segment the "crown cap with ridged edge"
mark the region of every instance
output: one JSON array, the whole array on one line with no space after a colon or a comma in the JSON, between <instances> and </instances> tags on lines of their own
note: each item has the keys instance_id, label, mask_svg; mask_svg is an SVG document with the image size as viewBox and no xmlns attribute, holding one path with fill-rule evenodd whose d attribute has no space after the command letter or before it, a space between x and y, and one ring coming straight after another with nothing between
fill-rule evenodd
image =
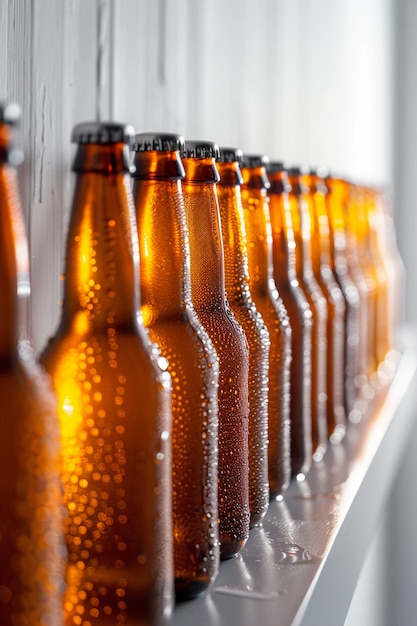
<instances>
[{"instance_id":1,"label":"crown cap with ridged edge","mask_svg":"<svg viewBox=\"0 0 417 626\"><path fill-rule=\"evenodd\" d=\"M237 148L223 147L219 147L219 156L216 160L223 163L231 163L236 162L241 166L243 158L243 153L241 149Z\"/></svg>"},{"instance_id":2,"label":"crown cap with ridged edge","mask_svg":"<svg viewBox=\"0 0 417 626\"><path fill-rule=\"evenodd\" d=\"M179 134L148 132L146 133L140 133L135 135L131 149L135 152L156 151L160 152L173 151L182 151L185 142L183 136Z\"/></svg>"},{"instance_id":3,"label":"crown cap with ridged edge","mask_svg":"<svg viewBox=\"0 0 417 626\"><path fill-rule=\"evenodd\" d=\"M247 154L243 153L243 160L241 164L242 167L254 168L259 167L263 167L267 168L269 163L269 157L265 155Z\"/></svg>"},{"instance_id":4,"label":"crown cap with ridged edge","mask_svg":"<svg viewBox=\"0 0 417 626\"><path fill-rule=\"evenodd\" d=\"M310 173L310 169L307 165L303 165L299 166L292 165L285 168L287 172L288 176L298 176L307 175Z\"/></svg>"},{"instance_id":5,"label":"crown cap with ridged edge","mask_svg":"<svg viewBox=\"0 0 417 626\"><path fill-rule=\"evenodd\" d=\"M109 144L120 143L131 144L134 137L134 129L132 125L114 122L82 122L74 126L71 137L72 143L85 144Z\"/></svg>"},{"instance_id":6,"label":"crown cap with ridged edge","mask_svg":"<svg viewBox=\"0 0 417 626\"><path fill-rule=\"evenodd\" d=\"M218 158L219 154L219 149L218 145L214 142L195 140L186 140L181 152L181 158Z\"/></svg>"},{"instance_id":7,"label":"crown cap with ridged edge","mask_svg":"<svg viewBox=\"0 0 417 626\"><path fill-rule=\"evenodd\" d=\"M267 172L273 174L280 172L287 171L286 165L285 162L281 161L270 161L267 166Z\"/></svg>"}]
</instances>

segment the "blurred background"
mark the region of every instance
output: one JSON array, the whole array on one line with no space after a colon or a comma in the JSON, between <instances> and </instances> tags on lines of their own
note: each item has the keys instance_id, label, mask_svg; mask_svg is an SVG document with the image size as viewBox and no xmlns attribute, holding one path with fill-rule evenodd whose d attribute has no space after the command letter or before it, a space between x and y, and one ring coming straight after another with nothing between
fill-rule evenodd
<instances>
[{"instance_id":1,"label":"blurred background","mask_svg":"<svg viewBox=\"0 0 417 626\"><path fill-rule=\"evenodd\" d=\"M0 98L16 101L22 106L22 119L16 141L26 156L19 175L31 250L32 292L29 317L35 348L40 351L56 326L59 315L65 234L71 201L73 179L70 170L74 150L69 138L74 123L95 119L131 122L137 131L176 131L191 139L208 139L297 164L325 165L336 173L358 181L383 186L392 198L399 247L406 269L405 322L415 330L417 318L416 259L417 199L417 0L211 0L0 0ZM354 626L417 625L417 541L416 536L417 496L415 487L417 436L414 432L380 525L368 555L346 623Z\"/></svg>"}]
</instances>

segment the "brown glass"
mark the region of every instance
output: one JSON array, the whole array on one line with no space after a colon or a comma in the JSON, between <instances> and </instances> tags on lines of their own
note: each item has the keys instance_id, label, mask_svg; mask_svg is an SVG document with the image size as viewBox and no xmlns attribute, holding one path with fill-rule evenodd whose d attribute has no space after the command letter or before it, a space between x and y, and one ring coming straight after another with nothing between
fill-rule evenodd
<instances>
[{"instance_id":1,"label":"brown glass","mask_svg":"<svg viewBox=\"0 0 417 626\"><path fill-rule=\"evenodd\" d=\"M287 310L292 330L292 356L290 376L291 455L293 475L305 474L311 465L313 448L312 443L311 398L312 316L311 309L297 278L295 260L295 243L289 197L289 186L287 173L281 170L275 171L271 169L269 173L270 187L268 191L270 216L272 232L273 274L278 290Z\"/></svg>"},{"instance_id":2,"label":"brown glass","mask_svg":"<svg viewBox=\"0 0 417 626\"><path fill-rule=\"evenodd\" d=\"M379 234L377 228L377 209L378 195L375 189L362 186L356 186L360 196L361 217L364 221L364 226L362 230L363 239L367 244L367 253L375 285L375 308L374 327L373 364L372 360L372 354L369 362L371 369L371 380L378 384L377 370L384 361L392 346L391 342L392 332L389 317L388 288L389 276L387 268L379 242Z\"/></svg>"},{"instance_id":3,"label":"brown glass","mask_svg":"<svg viewBox=\"0 0 417 626\"><path fill-rule=\"evenodd\" d=\"M377 251L378 257L384 268L386 277L386 308L387 326L386 331L381 330L378 322L378 360L387 359L389 364L394 368L398 357L398 353L401 349L401 334L403 318L404 296L404 266L397 247L395 226L392 203L385 190L377 189L366 190L370 195L370 215L369 220L373 245Z\"/></svg>"},{"instance_id":4,"label":"brown glass","mask_svg":"<svg viewBox=\"0 0 417 626\"><path fill-rule=\"evenodd\" d=\"M343 179L327 176L325 181L328 192L326 196L327 213L329 218L330 242L330 259L332 269L342 292L345 302L345 336L344 367L345 383L344 388L346 416L352 418L358 396L357 378L359 371L359 349L361 318L361 302L359 290L352 276L347 260L347 244L345 220L345 205L347 201L347 185Z\"/></svg>"},{"instance_id":5,"label":"brown glass","mask_svg":"<svg viewBox=\"0 0 417 626\"><path fill-rule=\"evenodd\" d=\"M362 188L348 181L348 200L345 205L345 218L347 238L347 254L348 264L360 293L361 301L364 305L362 313L362 322L360 338L360 377L357 378L361 388L369 382L376 369L376 326L377 289L376 274L371 253L369 236L369 232Z\"/></svg>"},{"instance_id":6,"label":"brown glass","mask_svg":"<svg viewBox=\"0 0 417 626\"><path fill-rule=\"evenodd\" d=\"M190 248L191 294L193 305L201 322L211 338L219 359L218 413L219 425L218 495L220 551L221 559L229 558L238 553L247 541L250 521L249 502L248 439L248 385L249 351L245 336L227 304L225 297L224 260L216 190L219 175L212 157L188 157L182 159L186 174L182 183Z\"/></svg>"},{"instance_id":7,"label":"brown glass","mask_svg":"<svg viewBox=\"0 0 417 626\"><path fill-rule=\"evenodd\" d=\"M171 424L170 375L161 368L159 353L150 342L138 317L138 248L126 144L118 142L113 144L86 144L78 147L73 168L77 175L67 241L63 307L59 328L42 355L42 361L49 372L58 398L63 448L63 471L64 503L67 510L67 589L64 606L66 626L73 626L82 614L89 623L102 626L125 622L137 626L166 623L172 611L173 589L171 506Z\"/></svg>"},{"instance_id":8,"label":"brown glass","mask_svg":"<svg viewBox=\"0 0 417 626\"><path fill-rule=\"evenodd\" d=\"M173 454L173 525L175 583L177 600L194 597L206 589L218 574L219 558L217 488L217 449L218 423L217 392L219 371L217 357L212 343L198 319L191 302L190 256L181 183L184 173L178 151L158 151L153 150L135 153L134 195L139 239L141 308L145 326L167 360L172 380L172 400L173 422L172 434Z\"/></svg>"},{"instance_id":9,"label":"brown glass","mask_svg":"<svg viewBox=\"0 0 417 626\"><path fill-rule=\"evenodd\" d=\"M8 162L9 144L12 130L9 125L0 122L0 292L1 312L0 335L0 428L1 434L0 481L1 494L0 507L0 621L1 625L24 624L38 626L47 623L63 625L62 599L64 568L64 548L63 519L61 512L59 427L55 399L45 374L36 362L30 344L21 340L19 301L24 295L18 293L22 280L28 288L29 265L27 244L15 170Z\"/></svg>"},{"instance_id":10,"label":"brown glass","mask_svg":"<svg viewBox=\"0 0 417 626\"><path fill-rule=\"evenodd\" d=\"M313 272L326 298L328 315L327 321L327 428L330 442L338 443L344 435L346 428L346 414L344 404L344 363L345 303L343 295L331 266L331 257L330 230L326 204L327 189L322 178L315 172L303 178L309 189L312 224L312 235L311 239Z\"/></svg>"},{"instance_id":11,"label":"brown glass","mask_svg":"<svg viewBox=\"0 0 417 626\"><path fill-rule=\"evenodd\" d=\"M257 309L250 293L246 243L244 237L244 219L240 186L242 178L238 162L222 162L218 159L217 166L221 178L217 187L224 252L225 272L225 284L227 299L231 309L245 333L249 346L249 473L250 527L261 523L266 513L269 501L268 458L268 377L270 344L269 333L261 315ZM273 418L275 417L272 405Z\"/></svg>"},{"instance_id":12,"label":"brown glass","mask_svg":"<svg viewBox=\"0 0 417 626\"><path fill-rule=\"evenodd\" d=\"M311 381L311 414L312 426L313 458L320 460L324 453L327 443L327 388L326 379L327 357L327 334L326 330L327 318L327 305L326 300L313 272L311 243L312 235L311 202L302 172L289 174L289 182L290 186L289 197L295 245L295 263L297 279L309 304L312 314L312 358Z\"/></svg>"},{"instance_id":13,"label":"brown glass","mask_svg":"<svg viewBox=\"0 0 417 626\"><path fill-rule=\"evenodd\" d=\"M243 183L241 188L248 258L249 284L253 299L269 331L271 345L270 349L268 429L269 441L268 466L270 497L280 496L288 485L291 477L291 462L303 467L305 460L293 455L292 434L297 434L295 429L290 435L290 378L291 344L292 333L287 311L279 295L273 278L272 259L272 244L267 192L268 181L264 165L252 167L248 165L242 167Z\"/></svg>"}]
</instances>

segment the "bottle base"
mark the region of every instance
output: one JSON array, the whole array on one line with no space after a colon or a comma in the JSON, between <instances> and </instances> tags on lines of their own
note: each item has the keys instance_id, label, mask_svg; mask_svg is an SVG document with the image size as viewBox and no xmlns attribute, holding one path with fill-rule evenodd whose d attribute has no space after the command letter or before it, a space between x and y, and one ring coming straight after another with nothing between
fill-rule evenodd
<instances>
[{"instance_id":1,"label":"bottle base","mask_svg":"<svg viewBox=\"0 0 417 626\"><path fill-rule=\"evenodd\" d=\"M238 541L225 542L221 542L220 547L220 561L226 560L235 556L239 553L246 543L247 537L243 539Z\"/></svg>"},{"instance_id":2,"label":"bottle base","mask_svg":"<svg viewBox=\"0 0 417 626\"><path fill-rule=\"evenodd\" d=\"M211 580L207 579L201 579L191 580L183 578L175 578L175 599L176 603L179 603L196 598L204 593L207 589L210 584Z\"/></svg>"}]
</instances>

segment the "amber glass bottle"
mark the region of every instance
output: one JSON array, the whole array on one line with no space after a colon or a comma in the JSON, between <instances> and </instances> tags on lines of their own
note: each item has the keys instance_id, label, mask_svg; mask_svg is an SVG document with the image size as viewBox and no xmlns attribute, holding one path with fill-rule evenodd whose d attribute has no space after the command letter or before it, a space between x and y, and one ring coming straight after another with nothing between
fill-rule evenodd
<instances>
[{"instance_id":1,"label":"amber glass bottle","mask_svg":"<svg viewBox=\"0 0 417 626\"><path fill-rule=\"evenodd\" d=\"M219 448L218 471L218 494L220 553L222 560L238 553L247 541L250 521L249 501L248 438L248 384L249 352L246 338L230 309L225 297L224 257L216 188L219 176L215 161L219 153L217 145L210 142L186 141L182 154L186 176L182 183L190 247L191 298L198 317L211 338L219 359L218 418L218 442Z\"/></svg>"},{"instance_id":2,"label":"amber glass bottle","mask_svg":"<svg viewBox=\"0 0 417 626\"><path fill-rule=\"evenodd\" d=\"M388 288L389 272L381 249L377 227L377 212L378 194L376 189L364 186L355 186L360 199L360 215L362 224L361 233L366 248L367 258L371 275L375 282L375 313L373 331L373 351L370 355L371 382L376 386L380 383L377 372L379 367L384 361L391 347L391 333L389 317Z\"/></svg>"},{"instance_id":3,"label":"amber glass bottle","mask_svg":"<svg viewBox=\"0 0 417 626\"><path fill-rule=\"evenodd\" d=\"M204 591L217 574L219 561L217 486L217 461L218 411L217 402L218 368L217 355L210 339L198 319L191 302L190 255L181 182L185 172L179 155L184 142L182 136L162 134L137 134L133 146L135 153L134 192L139 240L141 309L144 322L152 341L157 343L163 355L168 361L168 369L172 378L172 402L173 420L172 435L173 457L173 526L176 599L193 597Z\"/></svg>"},{"instance_id":4,"label":"amber glass bottle","mask_svg":"<svg viewBox=\"0 0 417 626\"><path fill-rule=\"evenodd\" d=\"M251 527L260 524L267 510L269 502L268 457L268 375L270 342L268 330L250 294L242 201L240 186L243 181L240 169L243 154L240 150L229 148L221 148L217 163L220 179L217 188L224 253L225 271L225 284L227 299L231 309L245 333L249 346L249 486ZM276 419L276 410L272 419Z\"/></svg>"},{"instance_id":5,"label":"amber glass bottle","mask_svg":"<svg viewBox=\"0 0 417 626\"><path fill-rule=\"evenodd\" d=\"M346 417L355 420L360 418L355 407L358 397L357 377L359 370L359 344L360 332L361 304L359 291L351 275L347 260L347 245L345 221L345 205L347 201L347 185L343 179L328 175L325 180L327 190L326 199L327 212L329 219L330 241L330 254L331 266L342 292L345 302L344 377L345 382L344 387L345 407Z\"/></svg>"},{"instance_id":6,"label":"amber glass bottle","mask_svg":"<svg viewBox=\"0 0 417 626\"><path fill-rule=\"evenodd\" d=\"M344 334L345 304L343 295L331 267L330 250L330 234L326 203L327 189L322 178L327 174L318 170L305 175L302 180L308 189L308 202L311 214L311 236L312 268L315 277L326 299L327 305L327 366L326 370L327 388L327 429L329 438L332 443L337 443L343 438L346 428L346 415L344 405Z\"/></svg>"},{"instance_id":7,"label":"amber glass bottle","mask_svg":"<svg viewBox=\"0 0 417 626\"><path fill-rule=\"evenodd\" d=\"M309 304L297 278L295 255L296 243L294 236L289 196L290 188L287 174L281 162L271 162L268 166L268 173L270 184L268 191L270 216L272 233L273 271L274 279L289 316L292 332L292 357L290 375L291 454L293 474L305 474L311 464L313 447L311 413L311 391L312 315Z\"/></svg>"},{"instance_id":8,"label":"amber glass bottle","mask_svg":"<svg viewBox=\"0 0 417 626\"><path fill-rule=\"evenodd\" d=\"M348 182L348 200L345 206L345 218L347 238L347 253L348 263L360 293L361 299L365 306L362 312L363 318L360 339L360 373L361 377L358 381L363 392L366 386L371 380L376 370L376 331L377 285L376 269L372 255L366 208L365 196L363 187L352 182Z\"/></svg>"},{"instance_id":9,"label":"amber glass bottle","mask_svg":"<svg viewBox=\"0 0 417 626\"><path fill-rule=\"evenodd\" d=\"M163 359L147 337L139 316L138 244L129 166L129 143L134 135L131 127L113 123L81 123L74 128L72 139L78 146L73 166L76 182L67 240L63 306L60 325L43 353L42 361L49 372L57 395L62 434L64 503L67 510L67 589L64 605L66 626L78 626L82 615L86 623L112 626L119 623L160 625L168 621L173 605L173 561L171 515L171 421L170 376L163 368Z\"/></svg>"},{"instance_id":10,"label":"amber glass bottle","mask_svg":"<svg viewBox=\"0 0 417 626\"><path fill-rule=\"evenodd\" d=\"M313 452L314 458L320 461L326 448L327 440L327 388L326 379L327 357L327 305L326 300L313 272L311 243L312 237L312 207L307 187L304 179L308 169L295 167L287 169L290 187L289 198L295 244L295 263L297 279L308 301L312 314L312 358L311 381L311 409Z\"/></svg>"},{"instance_id":11,"label":"amber glass bottle","mask_svg":"<svg viewBox=\"0 0 417 626\"><path fill-rule=\"evenodd\" d=\"M306 469L304 452L299 456L290 436L298 437L297 425L295 423L290 434L290 374L292 329L290 325L287 311L279 294L273 277L272 254L272 242L267 190L269 183L266 172L267 157L260 155L244 155L242 166L243 183L241 188L248 259L249 285L254 301L266 324L270 335L269 400L269 451L268 455L270 495L274 497L281 495L288 485L291 475L291 461L296 464L296 472Z\"/></svg>"},{"instance_id":12,"label":"amber glass bottle","mask_svg":"<svg viewBox=\"0 0 417 626\"><path fill-rule=\"evenodd\" d=\"M22 340L20 329L19 302L29 294L29 257L15 170L13 166L15 154L11 146L13 127L20 116L17 105L0 105L0 290L1 313L0 336L0 430L1 434L0 483L2 497L0 501L0 623L5 626L20 625L41 626L52 624L59 626L63 624L62 606L64 549L63 520L61 513L61 499L59 453L59 428L55 399L43 370L36 364L33 352L27 339Z\"/></svg>"},{"instance_id":13,"label":"amber glass bottle","mask_svg":"<svg viewBox=\"0 0 417 626\"><path fill-rule=\"evenodd\" d=\"M378 250L378 255L385 269L387 284L387 331L384 338L378 323L378 345L380 360L385 352L386 365L391 369L395 369L401 348L401 334L403 318L404 298L404 287L405 275L403 262L400 256L396 240L396 233L392 202L385 190L377 188L369 191L372 195L370 202L372 203L370 225L374 245Z\"/></svg>"}]
</instances>

